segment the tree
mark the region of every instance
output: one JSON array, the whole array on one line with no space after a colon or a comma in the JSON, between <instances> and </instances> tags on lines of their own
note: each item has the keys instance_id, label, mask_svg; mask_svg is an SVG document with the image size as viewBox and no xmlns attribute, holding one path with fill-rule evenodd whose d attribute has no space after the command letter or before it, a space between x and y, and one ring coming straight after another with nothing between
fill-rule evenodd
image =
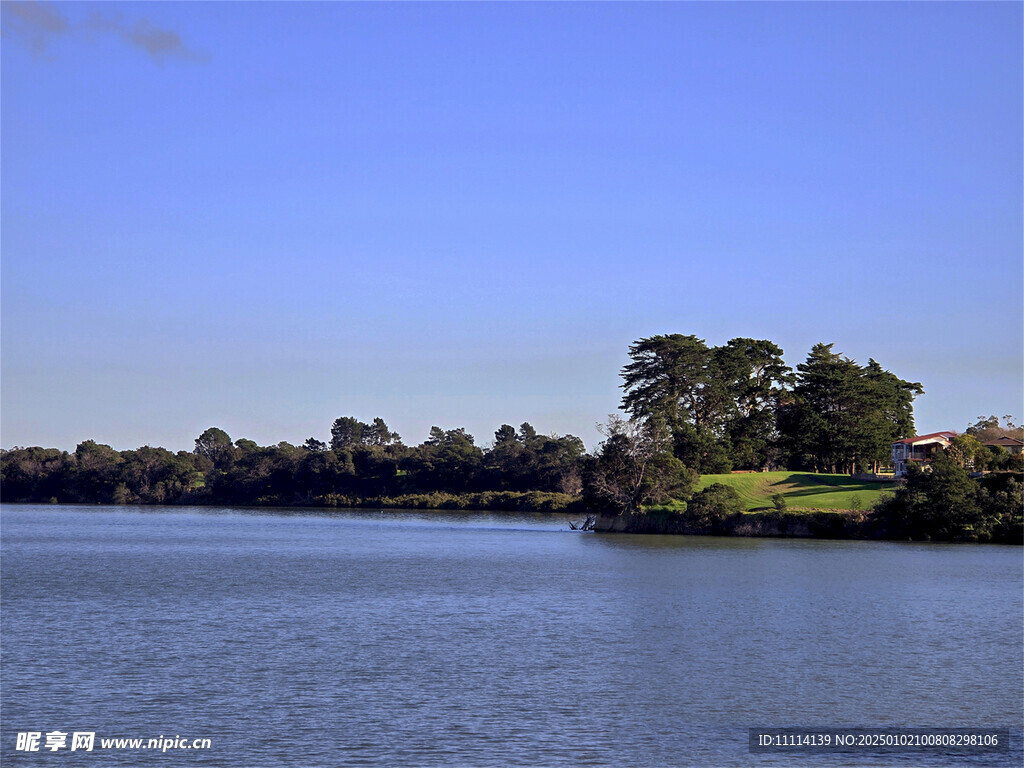
<instances>
[{"instance_id":1,"label":"tree","mask_svg":"<svg viewBox=\"0 0 1024 768\"><path fill-rule=\"evenodd\" d=\"M326 451L328 447L326 443L313 437L309 437L304 443L304 448L311 453L322 453Z\"/></svg>"},{"instance_id":2,"label":"tree","mask_svg":"<svg viewBox=\"0 0 1024 768\"><path fill-rule=\"evenodd\" d=\"M819 470L854 472L859 464L877 469L877 464L887 459L893 441L913 433L912 399L923 392L921 384L901 380L872 360L865 369L851 359L833 351L833 344L820 343L813 347L804 363L797 366L798 372L792 400L780 410L780 425L796 464Z\"/></svg>"},{"instance_id":3,"label":"tree","mask_svg":"<svg viewBox=\"0 0 1024 768\"><path fill-rule=\"evenodd\" d=\"M854 436L857 420L861 415L859 406L863 398L860 383L860 369L853 360L832 351L833 344L818 343L812 348L805 362L798 365L797 383L794 390L795 410L793 421L789 425L795 451L813 463L814 470L827 469L834 473L845 462L855 461L856 443Z\"/></svg>"},{"instance_id":4,"label":"tree","mask_svg":"<svg viewBox=\"0 0 1024 768\"><path fill-rule=\"evenodd\" d=\"M331 430L331 449L339 454L346 449L363 443L363 433L368 426L354 417L340 417L334 421Z\"/></svg>"},{"instance_id":5,"label":"tree","mask_svg":"<svg viewBox=\"0 0 1024 768\"><path fill-rule=\"evenodd\" d=\"M717 474L730 472L733 466L727 441L718 438L710 430L685 423L678 426L673 436L673 453L686 466L693 467L702 474Z\"/></svg>"},{"instance_id":6,"label":"tree","mask_svg":"<svg viewBox=\"0 0 1024 768\"><path fill-rule=\"evenodd\" d=\"M887 528L887 535L918 540L977 540L990 538L992 519L987 519L979 503L979 486L955 460L945 452L939 452L932 460L927 472L915 464L908 465L905 485L897 490L892 498L881 503L877 510L878 516Z\"/></svg>"},{"instance_id":7,"label":"tree","mask_svg":"<svg viewBox=\"0 0 1024 768\"><path fill-rule=\"evenodd\" d=\"M543 438L535 453L533 483L536 489L576 495L582 492L582 465L585 455L585 446L581 439L573 435L553 436Z\"/></svg>"},{"instance_id":8,"label":"tree","mask_svg":"<svg viewBox=\"0 0 1024 768\"><path fill-rule=\"evenodd\" d=\"M924 394L923 386L917 382L904 381L885 369L873 359L869 359L868 365L863 369L864 391L867 401L861 407L862 415L859 425L860 437L857 455L866 463L870 463L872 471L877 473L879 465L890 460L892 442L915 434L913 403L915 397Z\"/></svg>"},{"instance_id":9,"label":"tree","mask_svg":"<svg viewBox=\"0 0 1024 768\"><path fill-rule=\"evenodd\" d=\"M673 438L675 455L687 465L705 473L727 472L734 465L761 469L778 459L776 416L779 398L792 380L792 373L782 359L782 350L771 341L737 337L721 347L709 347L698 337L674 334L641 339L630 346L630 363L622 369L624 395L621 408L635 419L659 418L667 425Z\"/></svg>"},{"instance_id":10,"label":"tree","mask_svg":"<svg viewBox=\"0 0 1024 768\"><path fill-rule=\"evenodd\" d=\"M401 438L397 432L392 432L382 418L376 417L370 425L364 425L363 430L363 441L367 445L384 447L390 445L401 442Z\"/></svg>"},{"instance_id":11,"label":"tree","mask_svg":"<svg viewBox=\"0 0 1024 768\"><path fill-rule=\"evenodd\" d=\"M986 468L991 453L981 444L977 438L969 434L962 434L953 438L944 450L948 457L960 467L970 471L981 471Z\"/></svg>"},{"instance_id":12,"label":"tree","mask_svg":"<svg viewBox=\"0 0 1024 768\"><path fill-rule=\"evenodd\" d=\"M4 501L48 501L52 498L66 499L69 491L69 478L73 470L73 459L67 452L56 449L46 449L39 447L0 450L0 486Z\"/></svg>"},{"instance_id":13,"label":"tree","mask_svg":"<svg viewBox=\"0 0 1024 768\"><path fill-rule=\"evenodd\" d=\"M73 456L73 465L71 481L73 500L85 502L114 502L114 491L120 480L119 471L124 459L109 445L99 444L92 440L86 440L78 445Z\"/></svg>"},{"instance_id":14,"label":"tree","mask_svg":"<svg viewBox=\"0 0 1024 768\"><path fill-rule=\"evenodd\" d=\"M641 511L644 504L665 502L674 497L688 495L696 481L696 473L688 469L673 455L669 430L661 420L654 418L625 420L616 415L610 415L607 425L598 425L605 439L598 450L584 484L584 492L591 504L616 514L633 514Z\"/></svg>"},{"instance_id":15,"label":"tree","mask_svg":"<svg viewBox=\"0 0 1024 768\"><path fill-rule=\"evenodd\" d=\"M537 432L533 426L527 422L523 422L520 426L519 431L518 438L522 444L529 445L538 438Z\"/></svg>"},{"instance_id":16,"label":"tree","mask_svg":"<svg viewBox=\"0 0 1024 768\"><path fill-rule=\"evenodd\" d=\"M764 469L775 465L779 459L778 444L777 412L787 387L792 385L794 378L792 371L782 359L783 350L770 341L745 338L734 338L723 347L715 348L716 367L726 386L729 396L724 429L731 447L731 459L735 466L750 469Z\"/></svg>"},{"instance_id":17,"label":"tree","mask_svg":"<svg viewBox=\"0 0 1024 768\"><path fill-rule=\"evenodd\" d=\"M729 471L728 450L719 445L728 393L717 369L714 353L703 340L691 335L672 334L643 338L629 346L629 354L632 361L621 370L624 394L621 407L634 420L657 420L666 426L673 440L675 455L701 472Z\"/></svg>"},{"instance_id":18,"label":"tree","mask_svg":"<svg viewBox=\"0 0 1024 768\"><path fill-rule=\"evenodd\" d=\"M952 457L943 452L931 459L929 472L922 473L926 520L930 523L930 534L933 538L946 539L977 538L976 526L980 519L980 509L977 502L978 486L968 475L966 469L958 465Z\"/></svg>"},{"instance_id":19,"label":"tree","mask_svg":"<svg viewBox=\"0 0 1024 768\"><path fill-rule=\"evenodd\" d=\"M723 399L723 394L717 390L709 374L710 351L703 340L691 335L672 334L643 338L629 346L629 355L632 361L621 370L624 394L621 407L634 421L658 417L673 434L681 424L687 423L699 428L712 419L716 408Z\"/></svg>"},{"instance_id":20,"label":"tree","mask_svg":"<svg viewBox=\"0 0 1024 768\"><path fill-rule=\"evenodd\" d=\"M474 438L463 428L445 430L433 425L427 440L404 457L401 466L413 474L412 481L423 491L463 492L473 488L483 467L483 451L474 444Z\"/></svg>"},{"instance_id":21,"label":"tree","mask_svg":"<svg viewBox=\"0 0 1024 768\"><path fill-rule=\"evenodd\" d=\"M172 503L178 501L191 487L196 475L193 456L186 453L176 455L163 448L144 446L133 451L125 451L120 454L123 460L119 473L126 490L122 496L125 501L137 501L143 503Z\"/></svg>"},{"instance_id":22,"label":"tree","mask_svg":"<svg viewBox=\"0 0 1024 768\"><path fill-rule=\"evenodd\" d=\"M978 421L967 428L966 434L974 436L982 443L1002 437L1012 437L1018 439L1024 439L1024 427L1015 424L1011 415L1003 416L1003 424L998 417L993 415L988 417L979 417Z\"/></svg>"},{"instance_id":23,"label":"tree","mask_svg":"<svg viewBox=\"0 0 1024 768\"><path fill-rule=\"evenodd\" d=\"M373 446L384 447L401 444L401 439L398 433L391 431L385 421L379 417L374 418L371 424L366 424L353 417L339 417L333 424L331 430L331 449L338 453L358 447Z\"/></svg>"},{"instance_id":24,"label":"tree","mask_svg":"<svg viewBox=\"0 0 1024 768\"><path fill-rule=\"evenodd\" d=\"M487 487L501 490L518 490L525 466L528 462L523 459L527 449L517 437L515 429L511 425L503 424L495 433L495 442L484 458L484 464L487 475Z\"/></svg>"},{"instance_id":25,"label":"tree","mask_svg":"<svg viewBox=\"0 0 1024 768\"><path fill-rule=\"evenodd\" d=\"M259 445L253 440L246 438L240 438L235 441L234 445L242 455L259 450Z\"/></svg>"},{"instance_id":26,"label":"tree","mask_svg":"<svg viewBox=\"0 0 1024 768\"><path fill-rule=\"evenodd\" d=\"M503 446L507 447L518 444L516 432L515 428L507 424L503 424L495 432L495 440L494 447Z\"/></svg>"},{"instance_id":27,"label":"tree","mask_svg":"<svg viewBox=\"0 0 1024 768\"><path fill-rule=\"evenodd\" d=\"M494 445L485 453L482 483L486 489L520 491L545 491L578 494L582 486L581 462L585 452L582 441L575 436L539 435L529 423L523 423L518 432L510 425L504 424L496 431Z\"/></svg>"},{"instance_id":28,"label":"tree","mask_svg":"<svg viewBox=\"0 0 1024 768\"><path fill-rule=\"evenodd\" d=\"M230 436L223 430L216 427L210 427L201 434L195 441L194 453L198 456L208 459L216 467L221 468L230 462L234 456L234 449Z\"/></svg>"}]
</instances>

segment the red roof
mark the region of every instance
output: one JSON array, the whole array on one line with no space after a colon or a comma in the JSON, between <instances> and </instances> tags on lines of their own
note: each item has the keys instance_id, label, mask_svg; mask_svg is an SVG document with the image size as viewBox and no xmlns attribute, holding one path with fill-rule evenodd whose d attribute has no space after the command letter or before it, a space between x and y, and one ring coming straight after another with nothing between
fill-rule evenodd
<instances>
[{"instance_id":1,"label":"red roof","mask_svg":"<svg viewBox=\"0 0 1024 768\"><path fill-rule=\"evenodd\" d=\"M942 432L931 433L902 439L896 441L892 444L904 444L908 445L926 441L932 439L942 437L949 439L951 439L957 436L957 432L947 431L940 431Z\"/></svg>"}]
</instances>

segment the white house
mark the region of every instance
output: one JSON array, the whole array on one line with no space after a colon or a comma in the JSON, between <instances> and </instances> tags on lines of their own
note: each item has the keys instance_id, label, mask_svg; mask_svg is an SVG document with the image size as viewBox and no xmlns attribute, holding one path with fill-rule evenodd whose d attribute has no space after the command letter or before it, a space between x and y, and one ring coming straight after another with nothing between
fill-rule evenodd
<instances>
[{"instance_id":1,"label":"white house","mask_svg":"<svg viewBox=\"0 0 1024 768\"><path fill-rule=\"evenodd\" d=\"M892 445L892 461L896 477L905 476L908 463L912 462L924 465L931 459L935 452L948 446L957 433L950 431L942 431L895 441Z\"/></svg>"}]
</instances>

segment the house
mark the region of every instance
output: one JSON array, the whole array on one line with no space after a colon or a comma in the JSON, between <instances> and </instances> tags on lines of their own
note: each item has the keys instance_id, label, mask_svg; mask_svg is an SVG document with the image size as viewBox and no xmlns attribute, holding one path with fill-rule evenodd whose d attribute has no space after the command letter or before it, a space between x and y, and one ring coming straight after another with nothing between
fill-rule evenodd
<instances>
[{"instance_id":1,"label":"house","mask_svg":"<svg viewBox=\"0 0 1024 768\"><path fill-rule=\"evenodd\" d=\"M1024 441L1016 438L1006 436L1003 436L985 441L981 444L989 448L1001 448L1006 450L1012 454L1018 454L1024 452Z\"/></svg>"},{"instance_id":2,"label":"house","mask_svg":"<svg viewBox=\"0 0 1024 768\"><path fill-rule=\"evenodd\" d=\"M896 441L892 445L892 459L895 477L905 476L907 467L910 462L926 465L936 452L948 446L957 433L950 431L943 431L919 436L906 438Z\"/></svg>"}]
</instances>

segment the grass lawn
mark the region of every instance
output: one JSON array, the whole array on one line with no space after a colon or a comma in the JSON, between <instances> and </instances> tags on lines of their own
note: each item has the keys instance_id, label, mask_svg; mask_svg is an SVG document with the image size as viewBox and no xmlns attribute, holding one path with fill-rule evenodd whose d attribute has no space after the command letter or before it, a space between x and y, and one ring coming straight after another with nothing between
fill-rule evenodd
<instances>
[{"instance_id":1,"label":"grass lawn","mask_svg":"<svg viewBox=\"0 0 1024 768\"><path fill-rule=\"evenodd\" d=\"M741 497L748 511L772 507L771 497L777 493L784 495L788 508L845 509L870 509L883 492L895 490L896 482L875 482L855 481L847 475L818 474L802 472L779 471L762 473L703 475L696 490L702 489L714 483L719 483L733 487Z\"/></svg>"}]
</instances>

